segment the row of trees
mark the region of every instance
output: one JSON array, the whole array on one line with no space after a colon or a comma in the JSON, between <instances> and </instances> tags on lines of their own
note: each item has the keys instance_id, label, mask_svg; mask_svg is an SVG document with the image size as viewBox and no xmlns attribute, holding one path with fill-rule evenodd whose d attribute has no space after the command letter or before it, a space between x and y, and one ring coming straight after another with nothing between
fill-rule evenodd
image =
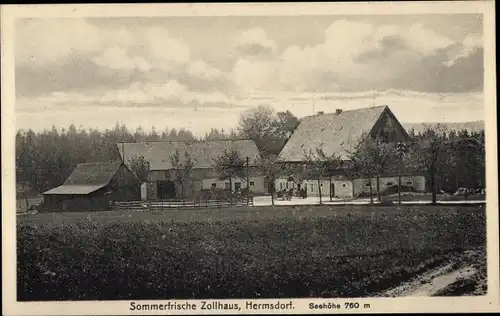
<instances>
[{"instance_id":1,"label":"row of trees","mask_svg":"<svg viewBox=\"0 0 500 316\"><path fill-rule=\"evenodd\" d=\"M113 129L102 130L78 128L73 125L59 130L55 128L41 132L27 131L17 131L16 136L16 181L26 183L38 192L43 192L62 183L79 163L93 161L110 161L119 159L119 153L116 147L117 142L164 141L186 141L209 140L244 139L255 139L258 146L265 152L269 150L279 151L285 140L285 135L297 125L299 120L289 112L274 112L267 107L262 106L252 110L242 113L237 129L228 133L223 130L214 128L203 137L196 138L191 131L183 129L166 128L160 133L154 128L148 132L141 128L132 133L125 125L116 124ZM257 124L256 117L263 117L267 117L265 120L266 124ZM266 131L264 133L254 133L258 128ZM263 138L257 135L263 134ZM272 136L275 132L276 137Z\"/></svg>"},{"instance_id":2,"label":"row of trees","mask_svg":"<svg viewBox=\"0 0 500 316\"><path fill-rule=\"evenodd\" d=\"M473 188L484 188L485 180L485 138L484 131L471 133L465 130L459 132L447 130L444 126L440 125L434 128L427 127L424 132L417 135L410 131L410 142L404 145L407 149L402 156L398 156L396 141L389 141L380 137L371 137L365 134L361 136L358 144L345 161L335 154L328 155L321 148L317 148L315 152L304 152L305 176L309 179L317 179L320 201L322 203L321 178L330 177L341 172L352 178L376 179L376 190L379 201L381 193L379 181L380 177L387 173L396 173L402 175L424 175L432 193L432 200L435 204L438 190L453 192L460 187ZM287 175L296 173L299 166L283 164L276 160L276 155L270 154L264 156L258 163L260 172L269 179L269 183L273 186L278 175ZM373 202L373 194L372 181L368 181L371 201ZM225 160L226 164L231 161L243 161L234 158ZM229 171L225 173L236 174L236 170Z\"/></svg>"},{"instance_id":3,"label":"row of trees","mask_svg":"<svg viewBox=\"0 0 500 316\"><path fill-rule=\"evenodd\" d=\"M485 188L485 136L484 131L471 133L465 130L457 132L447 130L442 124L434 128L427 127L424 132L417 135L411 131L409 144L405 144L407 149L403 156L398 156L396 142L386 140L381 137L371 137L365 134L361 136L358 144L345 161L334 155L328 156L319 148L316 153L305 153L304 160L307 164L308 176L313 179L317 179L321 204L321 190L320 179L325 176L330 176L341 169L351 178L357 178L376 179L378 200L380 200L380 193L379 178L386 173L396 173L409 176L417 174L425 176L432 196L432 202L436 202L437 191L453 192L461 187L470 188ZM373 193L372 182L368 181L371 202L373 202Z\"/></svg>"},{"instance_id":4,"label":"row of trees","mask_svg":"<svg viewBox=\"0 0 500 316\"><path fill-rule=\"evenodd\" d=\"M186 130L165 129L162 133L157 133L154 128L149 134L138 128L134 133L130 132L125 125L117 125L111 130L100 131L93 129L88 130L71 126L65 130L52 129L37 133L30 131L19 131L16 135L16 153L17 181L28 182L37 192L42 192L63 182L78 163L92 161L106 161L120 159L116 144L120 142L157 141L180 141L235 139L253 139L261 151L263 158L257 163L262 173L274 184L275 177L279 174L293 174L293 166L283 166L276 162L276 156L290 135L298 125L299 120L289 112L275 112L265 105L242 113L237 129L227 133L223 130L213 129L202 138L195 138L192 133ZM411 142L407 144L408 151L403 159L402 170L397 157L394 143L386 142L379 138L363 137L357 147L350 155L349 163L345 165L339 157L326 155L320 148L315 152L304 153L304 160L308 166L307 176L314 179L333 174L333 170L344 169L351 177L376 178L387 172L400 171L406 174L422 174L426 176L432 192L440 190L453 191L460 187L484 187L485 173L485 145L484 132L470 133L466 131L449 131L439 125L437 128L427 128L423 133L417 134L410 130ZM140 178L147 173L144 158L136 157L136 172ZM215 168L221 174L239 174L236 169ZM171 159L173 165L180 164L180 159L175 152ZM230 161L244 161L244 157L229 157L232 153L227 154ZM178 180L185 176L177 175ZM232 165L226 161L224 165ZM377 181L377 191L380 195Z\"/></svg>"}]
</instances>

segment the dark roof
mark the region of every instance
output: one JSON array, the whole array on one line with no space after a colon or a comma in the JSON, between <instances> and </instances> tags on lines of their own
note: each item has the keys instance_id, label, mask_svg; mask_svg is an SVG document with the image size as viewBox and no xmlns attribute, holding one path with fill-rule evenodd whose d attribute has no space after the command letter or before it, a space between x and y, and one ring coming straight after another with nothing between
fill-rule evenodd
<instances>
[{"instance_id":1,"label":"dark roof","mask_svg":"<svg viewBox=\"0 0 500 316\"><path fill-rule=\"evenodd\" d=\"M142 156L150 163L150 170L165 170L172 169L170 156L178 149L180 156L180 162L182 163L186 151L190 154L195 163L194 168L212 168L214 159L218 157L226 150L235 150L244 158L249 156L251 164L260 157L259 150L253 140L218 140L216 141L192 141L188 142L176 141L141 142L133 143L123 143L123 148L121 143L116 144L123 160L123 149L125 152L125 163L127 164L129 159L138 156Z\"/></svg>"},{"instance_id":2,"label":"dark roof","mask_svg":"<svg viewBox=\"0 0 500 316\"><path fill-rule=\"evenodd\" d=\"M104 185L108 184L117 172L121 165L121 161L114 161L110 162L106 162L84 163L78 164L73 171L63 184L66 185Z\"/></svg>"},{"instance_id":3,"label":"dark roof","mask_svg":"<svg viewBox=\"0 0 500 316\"><path fill-rule=\"evenodd\" d=\"M338 114L334 113L328 114L320 114L312 116L304 117L282 150L279 156L279 160L289 162L296 162L303 161L305 153L315 152L317 148L322 148L326 155L337 154L343 159L347 159L351 150L357 145L363 132L370 132L385 110L391 111L387 106L378 106L374 107L345 111Z\"/></svg>"},{"instance_id":4,"label":"dark roof","mask_svg":"<svg viewBox=\"0 0 500 316\"><path fill-rule=\"evenodd\" d=\"M122 164L121 161L113 161L111 162L102 162L84 163L78 164L68 178L64 181L63 185L51 189L43 193L44 195L59 194L72 194L76 195L81 194L85 195L93 192L106 186L110 182L117 172Z\"/></svg>"}]
</instances>

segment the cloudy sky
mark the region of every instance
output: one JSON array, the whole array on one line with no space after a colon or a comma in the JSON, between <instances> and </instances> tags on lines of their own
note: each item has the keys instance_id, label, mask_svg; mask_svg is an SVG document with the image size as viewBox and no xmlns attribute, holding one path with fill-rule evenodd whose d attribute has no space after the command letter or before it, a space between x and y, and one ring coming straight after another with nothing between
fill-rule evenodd
<instances>
[{"instance_id":1,"label":"cloudy sky","mask_svg":"<svg viewBox=\"0 0 500 316\"><path fill-rule=\"evenodd\" d=\"M79 19L75 18L17 20L15 31L16 95L16 128L44 129L52 126L65 127L72 123L86 127L111 128L118 120L133 128L141 126L147 130L154 126L158 129L186 127L200 136L212 127L228 129L236 126L238 113L264 103L278 111L287 109L300 117L319 111L332 112L337 108L350 109L387 104L403 122L470 121L483 119L483 54L482 21L480 15L421 15L415 16L190 17Z\"/></svg>"}]
</instances>

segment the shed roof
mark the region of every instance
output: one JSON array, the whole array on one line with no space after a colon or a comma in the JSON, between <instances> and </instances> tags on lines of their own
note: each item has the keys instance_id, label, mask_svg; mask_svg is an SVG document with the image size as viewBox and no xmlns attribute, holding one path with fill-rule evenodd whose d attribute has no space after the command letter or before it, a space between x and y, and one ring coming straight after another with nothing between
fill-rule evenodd
<instances>
[{"instance_id":1,"label":"shed roof","mask_svg":"<svg viewBox=\"0 0 500 316\"><path fill-rule=\"evenodd\" d=\"M106 184L102 184L100 185L62 185L49 190L43 193L43 195L86 195L96 191L106 186Z\"/></svg>"},{"instance_id":2,"label":"shed roof","mask_svg":"<svg viewBox=\"0 0 500 316\"><path fill-rule=\"evenodd\" d=\"M190 154L195 163L193 168L212 168L214 159L218 157L226 150L235 150L243 157L249 157L251 163L261 156L254 140L221 140L219 141L193 141L189 142L175 141L142 142L117 144L122 160L124 155L123 151L125 151L125 162L127 163L129 158L138 156L142 156L150 163L150 170L167 170L173 168L170 157L178 149L180 156L180 163L183 163L186 151Z\"/></svg>"},{"instance_id":3,"label":"shed roof","mask_svg":"<svg viewBox=\"0 0 500 316\"><path fill-rule=\"evenodd\" d=\"M312 150L314 153L317 148L322 148L327 155L335 154L344 159L348 159L349 153L358 143L359 139L364 132L370 132L384 111L389 110L387 106L372 107L347 111L343 111L339 114L335 113L327 114L320 114L312 116L304 117L282 150L279 156L279 160L287 162L299 162L304 160L304 155Z\"/></svg>"},{"instance_id":4,"label":"shed roof","mask_svg":"<svg viewBox=\"0 0 500 316\"><path fill-rule=\"evenodd\" d=\"M121 161L113 161L109 162L100 162L84 163L78 164L68 178L64 181L63 185L100 185L102 184L107 185L115 175L119 169L121 165Z\"/></svg>"},{"instance_id":5,"label":"shed roof","mask_svg":"<svg viewBox=\"0 0 500 316\"><path fill-rule=\"evenodd\" d=\"M110 182L117 172L122 164L121 161L114 161L110 162L100 162L84 163L78 164L68 178L64 181L63 185L51 189L43 193L44 195L59 194L66 194L70 195L73 194L77 195L82 194L89 194L105 186Z\"/></svg>"}]
</instances>

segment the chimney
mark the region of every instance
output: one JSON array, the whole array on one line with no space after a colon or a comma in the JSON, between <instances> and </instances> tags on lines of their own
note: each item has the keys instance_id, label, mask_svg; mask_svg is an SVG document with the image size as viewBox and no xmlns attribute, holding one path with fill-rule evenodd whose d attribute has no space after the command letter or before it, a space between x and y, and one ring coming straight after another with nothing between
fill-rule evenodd
<instances>
[{"instance_id":1,"label":"chimney","mask_svg":"<svg viewBox=\"0 0 500 316\"><path fill-rule=\"evenodd\" d=\"M342 109L336 109L336 110L335 114L338 115L342 113Z\"/></svg>"},{"instance_id":2,"label":"chimney","mask_svg":"<svg viewBox=\"0 0 500 316\"><path fill-rule=\"evenodd\" d=\"M318 113L317 111L317 115L322 115L325 113L323 111L319 111Z\"/></svg>"}]
</instances>

